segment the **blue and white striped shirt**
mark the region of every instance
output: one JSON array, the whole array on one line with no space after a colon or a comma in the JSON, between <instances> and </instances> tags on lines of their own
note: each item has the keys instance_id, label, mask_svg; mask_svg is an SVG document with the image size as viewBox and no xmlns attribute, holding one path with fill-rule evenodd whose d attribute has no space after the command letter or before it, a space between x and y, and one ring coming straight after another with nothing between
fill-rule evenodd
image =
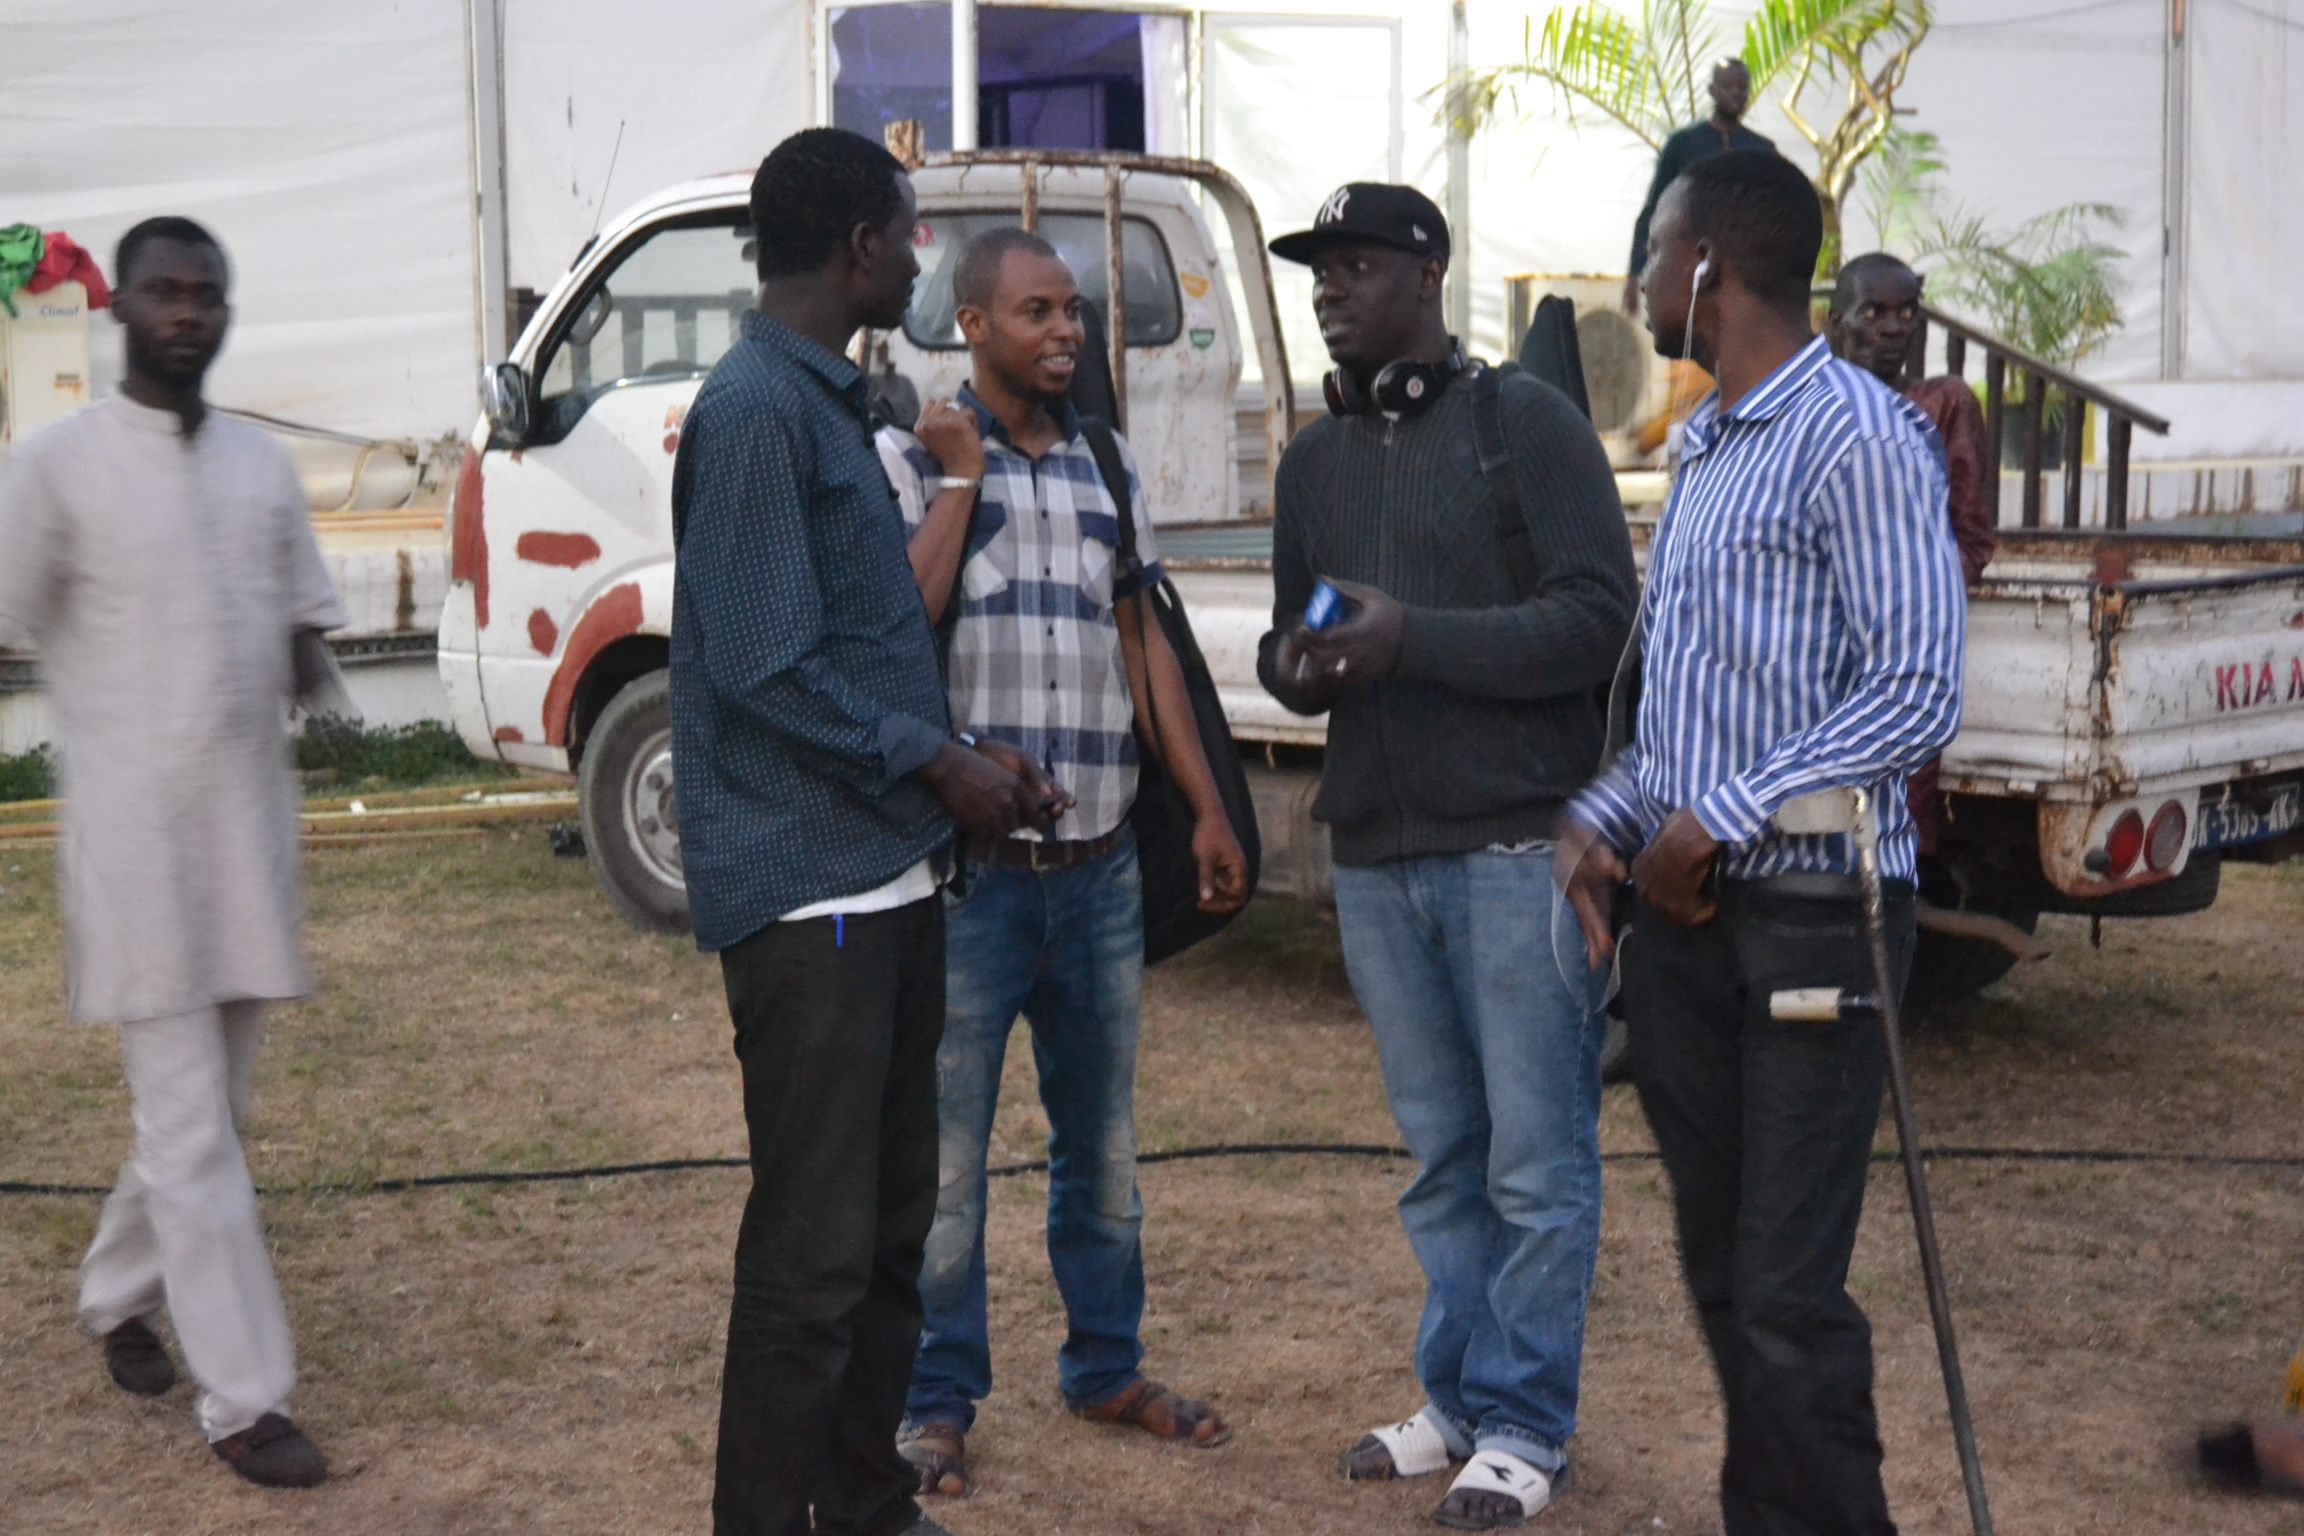
<instances>
[{"instance_id":1,"label":"blue and white striped shirt","mask_svg":"<svg viewBox=\"0 0 2304 1536\"><path fill-rule=\"evenodd\" d=\"M1958 728L1964 648L1965 595L1949 523L1941 446L1927 418L1868 374L1833 357L1819 337L1725 413L1712 395L1690 417L1679 475L1652 548L1645 605L1644 675L1636 744L1574 802L1570 813L1628 855L1643 848L1672 810L1688 806L1723 847L1720 874L1742 880L1790 872L1852 872L1856 856L1847 836L1783 836L1768 821L1783 803L1820 788L1867 786L1882 811L1882 874L1913 879L1916 844L1900 781L1950 740Z\"/></svg>"}]
</instances>

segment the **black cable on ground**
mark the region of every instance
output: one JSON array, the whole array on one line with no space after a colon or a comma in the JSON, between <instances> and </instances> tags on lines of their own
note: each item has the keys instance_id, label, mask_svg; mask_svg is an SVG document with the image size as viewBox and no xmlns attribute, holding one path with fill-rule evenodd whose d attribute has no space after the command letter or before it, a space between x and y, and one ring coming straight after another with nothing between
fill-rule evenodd
<instances>
[{"instance_id":1,"label":"black cable on ground","mask_svg":"<svg viewBox=\"0 0 2304 1536\"><path fill-rule=\"evenodd\" d=\"M297 1193L351 1195L405 1193L436 1188L569 1182L652 1173L747 1168L744 1157L674 1159L637 1163L526 1171L486 1171L326 1184L278 1186L258 1190L267 1196ZM2159 1165L2228 1168L2304 1169L2304 1156L2271 1157L2197 1153L2164 1153L2103 1149L2052 1149L1942 1146L1924 1154L1931 1161L1992 1161L2109 1165ZM1363 1143L1250 1143L1201 1146L1139 1153L1139 1165L1254 1156L1340 1156L1409 1161L1406 1148ZM110 1194L110 1186L0 1180L0 1196L101 1197ZM1046 1159L997 1166L987 1170L987 1178L1008 1178L1048 1171ZM1601 1154L1603 1163L1653 1162L1659 1154L1643 1150ZM1901 1152L1892 1148L1874 1152L1873 1163L1896 1164Z\"/></svg>"}]
</instances>

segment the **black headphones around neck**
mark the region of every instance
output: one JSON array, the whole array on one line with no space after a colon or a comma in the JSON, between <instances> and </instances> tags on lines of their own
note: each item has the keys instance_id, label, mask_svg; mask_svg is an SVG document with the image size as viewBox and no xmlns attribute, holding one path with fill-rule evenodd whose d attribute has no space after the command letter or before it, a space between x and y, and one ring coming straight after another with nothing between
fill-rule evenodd
<instances>
[{"instance_id":1,"label":"black headphones around neck","mask_svg":"<svg viewBox=\"0 0 2304 1536\"><path fill-rule=\"evenodd\" d=\"M1438 400L1451 380L1469 365L1462 344L1452 338L1447 356L1433 364L1402 358L1383 367L1365 389L1347 369L1332 369L1323 378L1323 392L1330 414L1337 416L1381 414L1394 418L1417 414Z\"/></svg>"}]
</instances>

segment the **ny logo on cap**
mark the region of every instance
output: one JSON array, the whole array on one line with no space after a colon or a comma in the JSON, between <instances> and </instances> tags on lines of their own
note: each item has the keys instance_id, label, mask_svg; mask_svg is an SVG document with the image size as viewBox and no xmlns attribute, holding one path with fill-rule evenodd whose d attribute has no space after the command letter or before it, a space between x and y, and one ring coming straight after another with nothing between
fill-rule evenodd
<instances>
[{"instance_id":1,"label":"ny logo on cap","mask_svg":"<svg viewBox=\"0 0 2304 1536\"><path fill-rule=\"evenodd\" d=\"M1315 220L1316 226L1326 226L1341 222L1352 188L1345 186L1337 189L1322 206Z\"/></svg>"}]
</instances>

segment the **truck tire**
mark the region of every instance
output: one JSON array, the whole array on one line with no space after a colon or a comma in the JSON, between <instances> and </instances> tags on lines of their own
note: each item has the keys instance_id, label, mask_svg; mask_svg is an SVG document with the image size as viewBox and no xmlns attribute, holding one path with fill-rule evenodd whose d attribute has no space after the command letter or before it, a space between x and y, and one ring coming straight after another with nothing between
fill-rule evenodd
<instances>
[{"instance_id":1,"label":"truck tire","mask_svg":"<svg viewBox=\"0 0 2304 1536\"><path fill-rule=\"evenodd\" d=\"M632 925L656 933L690 932L690 914L682 867L673 779L668 671L659 669L635 679L615 695L591 730L581 761L578 798L588 859L610 904Z\"/></svg>"},{"instance_id":2,"label":"truck tire","mask_svg":"<svg viewBox=\"0 0 2304 1536\"><path fill-rule=\"evenodd\" d=\"M1923 930L1918 933L1903 1000L1903 1015L1907 1022L1919 1021L1935 1010L1974 995L2006 975L2018 959L2007 947L1987 941ZM2028 933L2036 931L2040 914L2028 911L1995 913Z\"/></svg>"}]
</instances>

